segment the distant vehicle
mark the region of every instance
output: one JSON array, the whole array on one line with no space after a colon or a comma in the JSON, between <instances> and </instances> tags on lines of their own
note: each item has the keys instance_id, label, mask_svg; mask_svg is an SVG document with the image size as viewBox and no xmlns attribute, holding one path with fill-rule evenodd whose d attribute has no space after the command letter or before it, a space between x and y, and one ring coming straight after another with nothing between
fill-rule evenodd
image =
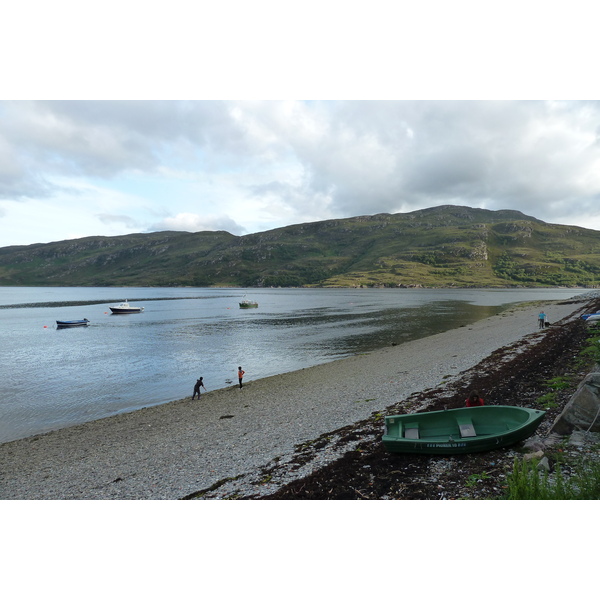
<instances>
[{"instance_id":1,"label":"distant vehicle","mask_svg":"<svg viewBox=\"0 0 600 600\"><path fill-rule=\"evenodd\" d=\"M511 445L532 435L544 417L545 411L514 406L491 405L483 406L389 416L385 417L385 430L382 439L383 445L388 451L396 453L441 454L461 454L491 450Z\"/></svg>"},{"instance_id":2,"label":"distant vehicle","mask_svg":"<svg viewBox=\"0 0 600 600\"><path fill-rule=\"evenodd\" d=\"M113 314L126 314L139 313L144 311L144 307L138 307L130 306L127 300L124 302L116 306L111 306L109 307Z\"/></svg>"},{"instance_id":3,"label":"distant vehicle","mask_svg":"<svg viewBox=\"0 0 600 600\"><path fill-rule=\"evenodd\" d=\"M88 326L90 320L86 319L82 319L80 320L76 320L62 321L56 320L57 328L68 328L77 327Z\"/></svg>"}]
</instances>

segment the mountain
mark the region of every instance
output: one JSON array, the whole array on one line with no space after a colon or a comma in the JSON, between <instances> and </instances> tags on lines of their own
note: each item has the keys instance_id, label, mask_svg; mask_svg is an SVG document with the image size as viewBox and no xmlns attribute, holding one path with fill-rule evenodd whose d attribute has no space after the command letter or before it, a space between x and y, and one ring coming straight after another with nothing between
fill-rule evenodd
<instances>
[{"instance_id":1,"label":"mountain","mask_svg":"<svg viewBox=\"0 0 600 600\"><path fill-rule=\"evenodd\" d=\"M499 286L593 286L600 283L600 232L578 227L549 224L517 211L505 210L494 211L457 206L442 206L406 213L373 215L295 225L243 236L235 236L226 232L165 232L109 237L91 237L50 243L0 248L0 286L10 286L379 286L476 287Z\"/></svg>"}]
</instances>

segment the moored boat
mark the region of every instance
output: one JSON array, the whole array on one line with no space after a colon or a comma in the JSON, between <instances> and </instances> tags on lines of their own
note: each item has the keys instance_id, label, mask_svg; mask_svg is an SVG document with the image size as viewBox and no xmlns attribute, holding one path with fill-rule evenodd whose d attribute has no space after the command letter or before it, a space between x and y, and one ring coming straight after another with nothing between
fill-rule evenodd
<instances>
[{"instance_id":1,"label":"moored boat","mask_svg":"<svg viewBox=\"0 0 600 600\"><path fill-rule=\"evenodd\" d=\"M592 322L595 321L600 320L600 313L593 313L591 314L586 314L582 315L582 319L586 321Z\"/></svg>"},{"instance_id":2,"label":"moored boat","mask_svg":"<svg viewBox=\"0 0 600 600\"><path fill-rule=\"evenodd\" d=\"M60 321L56 320L57 328L68 328L77 327L88 326L89 320L85 318L84 319L78 320Z\"/></svg>"},{"instance_id":3,"label":"moored boat","mask_svg":"<svg viewBox=\"0 0 600 600\"><path fill-rule=\"evenodd\" d=\"M239 307L242 308L257 308L258 306L258 302L251 300L247 300L245 296L244 297L241 302L240 300Z\"/></svg>"},{"instance_id":4,"label":"moored boat","mask_svg":"<svg viewBox=\"0 0 600 600\"><path fill-rule=\"evenodd\" d=\"M124 302L116 306L111 306L109 307L113 314L126 314L139 313L143 311L145 307L138 307L130 306L127 300Z\"/></svg>"},{"instance_id":5,"label":"moored boat","mask_svg":"<svg viewBox=\"0 0 600 600\"><path fill-rule=\"evenodd\" d=\"M389 416L385 417L385 430L382 439L383 445L388 451L396 453L444 454L461 454L491 450L511 445L529 437L534 433L545 415L545 411L513 406L490 405L470 408L463 408Z\"/></svg>"}]
</instances>

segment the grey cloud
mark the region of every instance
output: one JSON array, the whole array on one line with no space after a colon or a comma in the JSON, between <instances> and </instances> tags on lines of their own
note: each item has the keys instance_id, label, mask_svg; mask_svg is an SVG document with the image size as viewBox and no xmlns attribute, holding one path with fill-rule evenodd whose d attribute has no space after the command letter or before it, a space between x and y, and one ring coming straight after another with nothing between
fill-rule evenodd
<instances>
[{"instance_id":1,"label":"grey cloud","mask_svg":"<svg viewBox=\"0 0 600 600\"><path fill-rule=\"evenodd\" d=\"M221 169L265 173L265 183L248 190L255 196L280 203L279 208L302 219L303 210L340 217L379 212L393 212L452 202L549 212L560 216L566 198L584 202L599 197L600 184L593 174L600 164L600 105L596 102L482 102L405 101L365 102L355 101L296 103L274 102L8 102L0 113L0 187L0 197L44 196L52 192L50 176L60 174L111 178L123 172L152 173L166 165L204 175ZM277 169L281 164L292 165L296 177L290 178L289 169Z\"/></svg>"},{"instance_id":2,"label":"grey cloud","mask_svg":"<svg viewBox=\"0 0 600 600\"><path fill-rule=\"evenodd\" d=\"M579 182L584 174L592 170L600 155L589 147L582 151L580 147L586 136L591 138L599 118L598 105L584 107L576 105L554 108L538 102L511 103L397 103L394 114L392 107L386 106L387 117L393 122L402 123L401 132L406 126L413 134L408 142L404 133L397 133L397 144L388 132L381 135L395 161L397 169L389 178L388 194L405 205L424 206L449 200L475 202L497 201L505 205L539 207L550 201L574 195L581 197L598 192L597 188L581 189ZM346 190L339 187L334 203L344 206ZM378 181L372 187L375 196ZM390 208L394 199L387 201Z\"/></svg>"},{"instance_id":3,"label":"grey cloud","mask_svg":"<svg viewBox=\"0 0 600 600\"><path fill-rule=\"evenodd\" d=\"M41 187L32 183L30 173L104 177L109 178L125 171L153 172L167 159L184 163L194 159L199 163L198 150L203 148L224 153L231 152L244 145L239 142L245 135L228 115L228 107L225 103L131 102L100 102L55 101L51 102L5 102L0 117L0 148L5 147L13 160L14 177L4 191L7 195L11 190L17 195L36 195ZM0 159L0 173L4 161Z\"/></svg>"},{"instance_id":4,"label":"grey cloud","mask_svg":"<svg viewBox=\"0 0 600 600\"><path fill-rule=\"evenodd\" d=\"M262 211L270 216L270 219L280 225L313 221L324 220L335 217L329 210L333 189L329 190L318 191L310 187L300 184L277 182L271 182L265 185L255 186L248 189L249 195L253 198L259 199L262 205Z\"/></svg>"},{"instance_id":5,"label":"grey cloud","mask_svg":"<svg viewBox=\"0 0 600 600\"><path fill-rule=\"evenodd\" d=\"M119 225L123 225L130 229L137 229L140 225L136 220L128 216L124 215L98 214L95 216L103 223L109 225L117 224Z\"/></svg>"},{"instance_id":6,"label":"grey cloud","mask_svg":"<svg viewBox=\"0 0 600 600\"><path fill-rule=\"evenodd\" d=\"M339 216L414 209L444 203L463 203L501 208L519 208L560 217L566 198L577 199L595 198L600 190L599 182L591 176L600 163L600 154L596 143L600 111L599 103L506 102L423 102L350 102L318 103L286 128L273 117L262 121L284 132L289 148L304 169L304 180L294 191L307 197L329 194L328 211ZM303 133L302 118L314 120L315 135ZM292 195L288 187L281 185L282 198Z\"/></svg>"}]
</instances>

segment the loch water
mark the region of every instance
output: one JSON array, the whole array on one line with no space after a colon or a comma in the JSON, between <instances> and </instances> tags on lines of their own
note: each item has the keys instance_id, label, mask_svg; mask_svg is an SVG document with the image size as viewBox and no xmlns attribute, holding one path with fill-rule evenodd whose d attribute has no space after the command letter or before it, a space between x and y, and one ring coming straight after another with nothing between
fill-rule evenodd
<instances>
[{"instance_id":1,"label":"loch water","mask_svg":"<svg viewBox=\"0 0 600 600\"><path fill-rule=\"evenodd\" d=\"M574 289L482 289L446 290L404 289L281 289L127 288L0 288L0 443L190 396L196 379L202 375L208 391L235 384L237 367L242 365L248 381L304 368L453 329L498 313L515 303L534 300L552 301L570 298L583 291ZM108 307L126 300L145 309L140 314L112 315ZM89 327L57 329L56 320L90 319ZM239 309L239 302L245 296L258 302L258 308ZM538 326L532 310L532 331Z\"/></svg>"}]
</instances>

